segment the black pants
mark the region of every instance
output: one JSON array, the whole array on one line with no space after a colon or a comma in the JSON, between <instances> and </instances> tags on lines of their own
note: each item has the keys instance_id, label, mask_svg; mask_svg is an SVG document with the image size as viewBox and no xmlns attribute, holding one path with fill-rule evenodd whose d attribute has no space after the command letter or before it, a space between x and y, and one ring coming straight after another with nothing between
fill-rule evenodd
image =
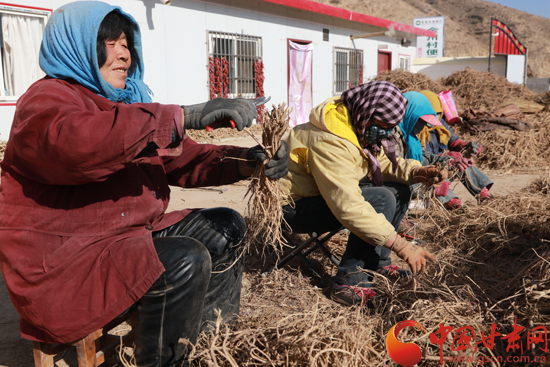
<instances>
[{"instance_id":1,"label":"black pants","mask_svg":"<svg viewBox=\"0 0 550 367\"><path fill-rule=\"evenodd\" d=\"M363 269L376 270L391 263L390 249L380 246L374 246L362 240L354 234L350 233L346 248L341 260L334 281L339 284L345 284L354 286L359 285L365 287L370 286L371 277L364 273L358 271L358 267ZM284 217L294 233L309 233L313 232L322 233L340 228L342 225L332 213L322 196L304 198L296 201L294 209L289 206L283 207ZM364 183L360 185L363 197L370 203L377 213L382 213L397 231L399 224L406 213L410 199L410 186L388 182L381 187L375 187L370 183Z\"/></svg>"},{"instance_id":2,"label":"black pants","mask_svg":"<svg viewBox=\"0 0 550 367\"><path fill-rule=\"evenodd\" d=\"M178 342L181 338L186 339L195 344L200 331L216 320L215 310L219 309L225 321L234 318L239 311L246 225L244 220L238 212L227 208L214 208L195 211L187 216L181 221L166 229L153 233L153 241L160 260L166 270L139 301L133 307L137 308L136 339L135 358L138 367L167 366L181 365L187 351L185 344Z\"/></svg>"}]
</instances>

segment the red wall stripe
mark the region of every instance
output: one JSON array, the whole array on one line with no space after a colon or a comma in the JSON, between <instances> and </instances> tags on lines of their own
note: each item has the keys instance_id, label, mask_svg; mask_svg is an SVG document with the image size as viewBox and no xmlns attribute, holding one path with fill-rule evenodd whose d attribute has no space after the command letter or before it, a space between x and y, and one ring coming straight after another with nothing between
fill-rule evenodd
<instances>
[{"instance_id":1,"label":"red wall stripe","mask_svg":"<svg viewBox=\"0 0 550 367\"><path fill-rule=\"evenodd\" d=\"M259 0L262 1L285 6L293 8L330 16L356 22L385 28L389 28L422 36L435 37L437 33L408 25L368 15L354 12L339 8L307 0Z\"/></svg>"},{"instance_id":2,"label":"red wall stripe","mask_svg":"<svg viewBox=\"0 0 550 367\"><path fill-rule=\"evenodd\" d=\"M43 8L28 6L20 5L5 3L0 3L0 5L3 5L12 7L25 8L29 9L45 11L52 12L53 10L51 9Z\"/></svg>"}]
</instances>

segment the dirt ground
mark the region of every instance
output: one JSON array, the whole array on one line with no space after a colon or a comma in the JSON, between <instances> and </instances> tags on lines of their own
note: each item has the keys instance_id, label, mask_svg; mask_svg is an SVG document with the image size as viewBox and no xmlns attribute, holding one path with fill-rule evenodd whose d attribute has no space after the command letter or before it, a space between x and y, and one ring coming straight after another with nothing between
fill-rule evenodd
<instances>
[{"instance_id":1,"label":"dirt ground","mask_svg":"<svg viewBox=\"0 0 550 367\"><path fill-rule=\"evenodd\" d=\"M31 342L21 339L19 333L19 317L10 300L0 274L0 324L0 367L29 367L34 366ZM203 208L220 206L231 207L246 215L247 200L244 196L247 190L247 182L245 181L236 184L213 188L191 189L172 188L172 198L168 210L170 211L183 208ZM505 172L487 171L488 175L495 183L491 191L497 196L502 196L524 187L534 179L539 178L542 172ZM236 139L227 139L217 143L244 146L252 146L256 144L252 138L238 138ZM471 201L475 206L475 199L459 184L454 187L453 183L452 189L461 199ZM68 365L62 361L56 364L60 367ZM72 365L71 360L75 360L69 354L67 360Z\"/></svg>"}]
</instances>

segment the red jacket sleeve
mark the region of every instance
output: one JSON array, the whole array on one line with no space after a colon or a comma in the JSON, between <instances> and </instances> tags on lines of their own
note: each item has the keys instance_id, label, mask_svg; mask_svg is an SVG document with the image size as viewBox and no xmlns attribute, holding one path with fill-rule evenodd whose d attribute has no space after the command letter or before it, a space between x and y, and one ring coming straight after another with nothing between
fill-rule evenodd
<instances>
[{"instance_id":1,"label":"red jacket sleeve","mask_svg":"<svg viewBox=\"0 0 550 367\"><path fill-rule=\"evenodd\" d=\"M14 151L14 159L11 166L20 173L39 182L58 185L72 185L100 181L121 169L144 149L152 141L167 154L171 153L169 147L172 141L172 126L182 123L181 107L176 105L163 105L155 103L115 103L92 92L78 84L56 79L46 78L35 83L20 99L17 106L10 138ZM181 134L177 139L181 141Z\"/></svg>"},{"instance_id":2,"label":"red jacket sleeve","mask_svg":"<svg viewBox=\"0 0 550 367\"><path fill-rule=\"evenodd\" d=\"M204 144L199 144L186 135L183 144L183 153L176 157L169 157L164 159L165 168L168 176L168 180L170 185L185 187L221 186L219 185L230 184L239 181L237 173L237 166L238 160L234 159L244 150L249 149L235 146Z\"/></svg>"}]
</instances>

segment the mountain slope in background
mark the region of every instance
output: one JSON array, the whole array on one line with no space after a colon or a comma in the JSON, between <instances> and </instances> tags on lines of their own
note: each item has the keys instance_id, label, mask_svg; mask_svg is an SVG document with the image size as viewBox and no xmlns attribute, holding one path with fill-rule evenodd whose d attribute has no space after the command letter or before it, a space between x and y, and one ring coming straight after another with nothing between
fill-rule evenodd
<instances>
[{"instance_id":1,"label":"mountain slope in background","mask_svg":"<svg viewBox=\"0 0 550 367\"><path fill-rule=\"evenodd\" d=\"M484 0L313 0L317 2L411 25L414 17L445 16L445 35L444 56L448 57L471 56L489 56L490 22L492 17L498 18L509 26L518 38L528 49L528 77L550 77L550 19L534 15Z\"/></svg>"}]
</instances>

